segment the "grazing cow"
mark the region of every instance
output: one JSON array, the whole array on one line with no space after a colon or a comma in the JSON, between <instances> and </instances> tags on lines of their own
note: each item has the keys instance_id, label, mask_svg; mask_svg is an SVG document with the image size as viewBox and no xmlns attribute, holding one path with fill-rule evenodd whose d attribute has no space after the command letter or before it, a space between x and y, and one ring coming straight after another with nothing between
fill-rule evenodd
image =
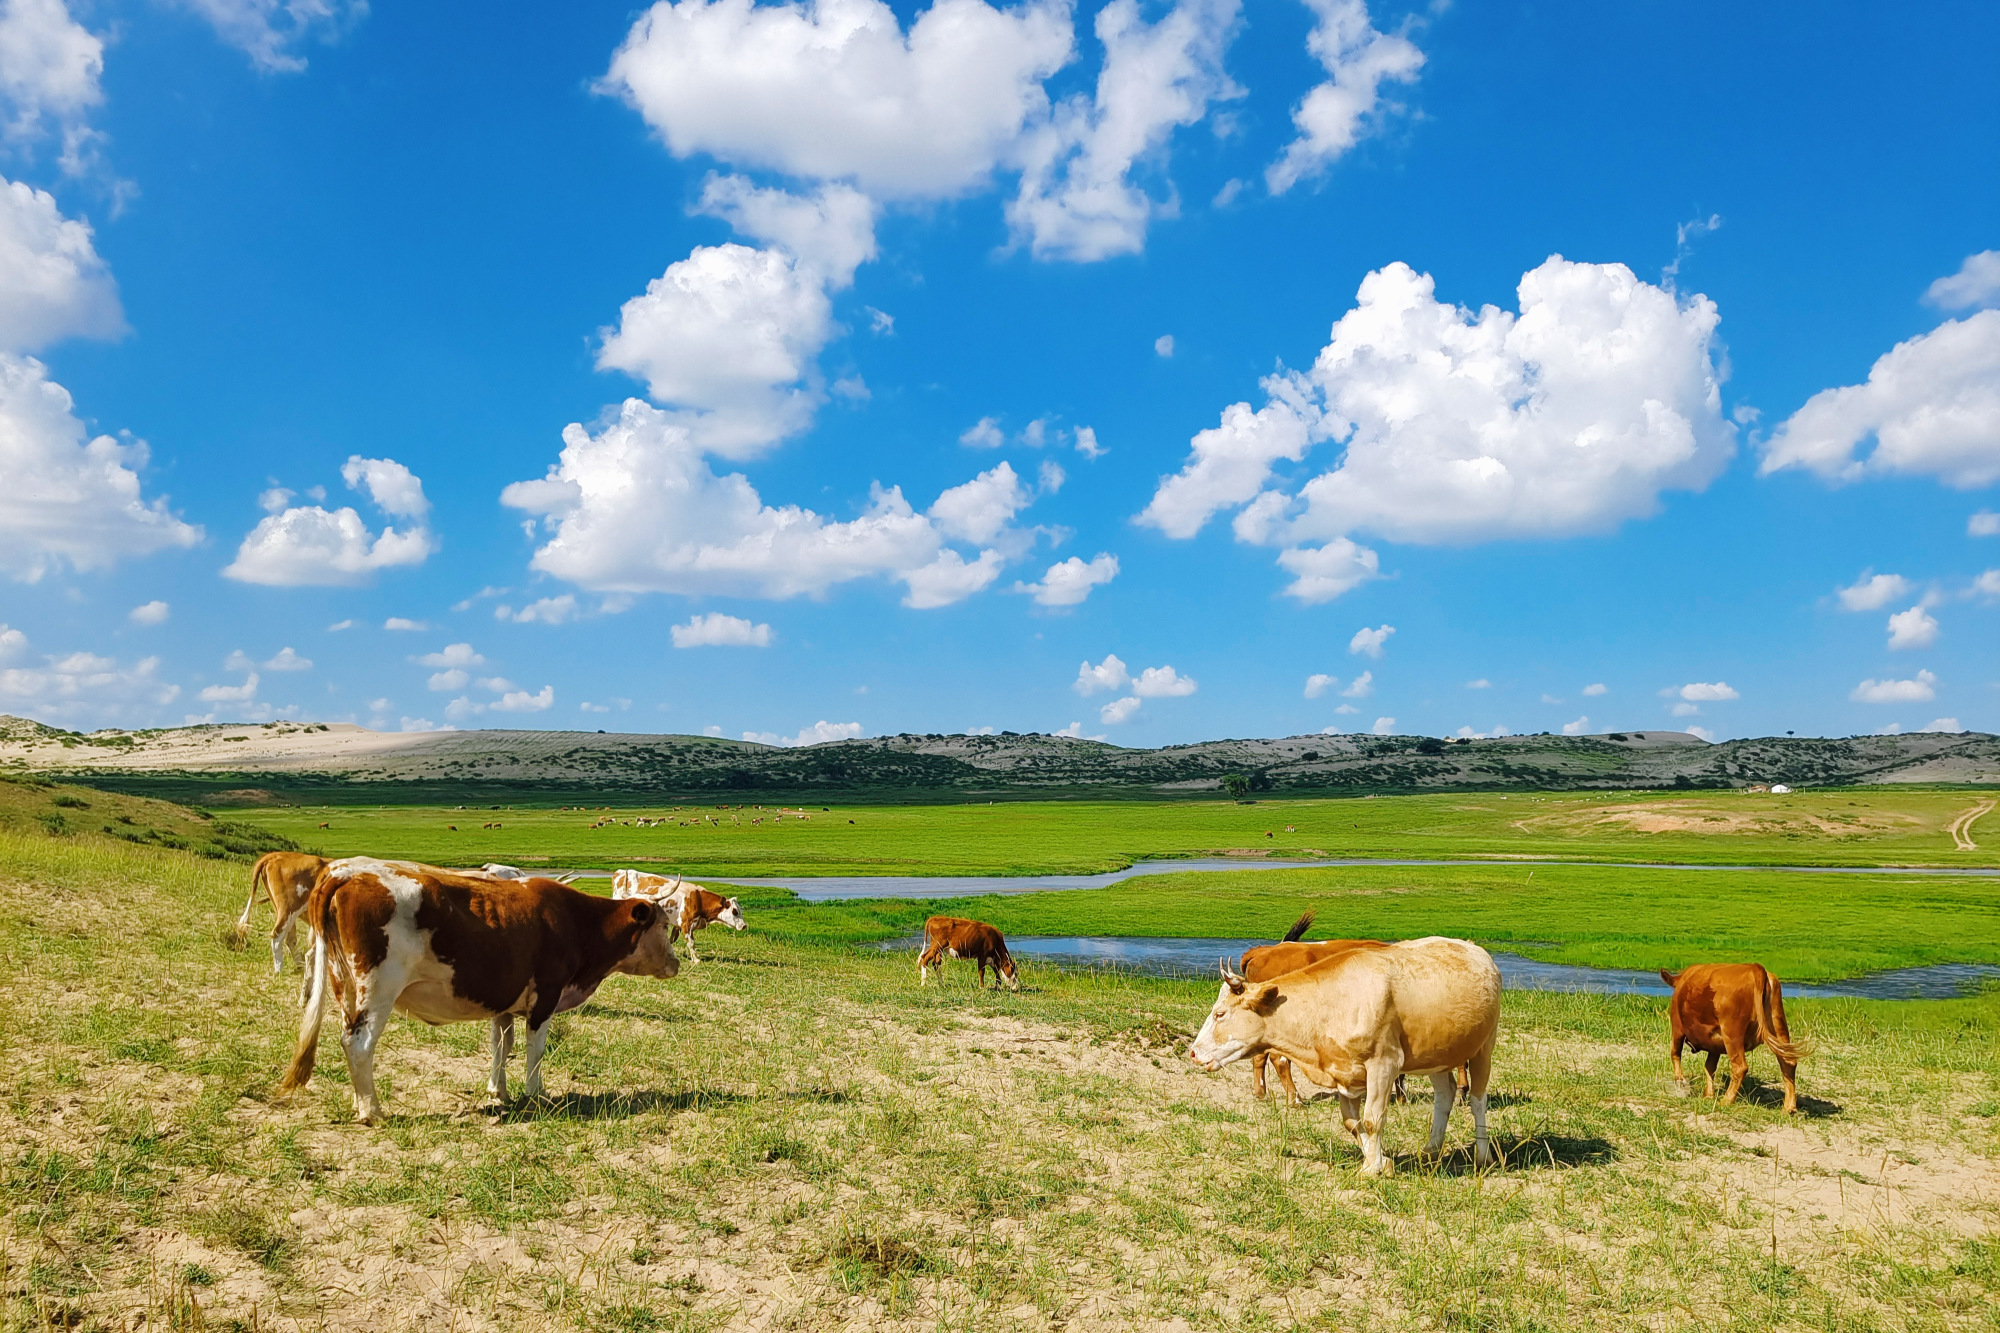
<instances>
[{"instance_id":1,"label":"grazing cow","mask_svg":"<svg viewBox=\"0 0 2000 1333\"><path fill-rule=\"evenodd\" d=\"M942 972L942 961L946 956L974 961L978 969L978 985L984 989L987 966L994 968L997 986L1003 980L1011 990L1019 991L1018 972L1001 933L991 925L967 919L945 916L934 916L927 919L924 929L925 942L918 961L920 986L927 985L929 969L934 966Z\"/></svg>"},{"instance_id":2,"label":"grazing cow","mask_svg":"<svg viewBox=\"0 0 2000 1333\"><path fill-rule=\"evenodd\" d=\"M1468 941L1433 937L1369 949L1351 949L1296 972L1256 984L1222 965L1223 983L1211 1012L1188 1053L1190 1060L1211 1071L1266 1050L1284 1055L1314 1082L1333 1087L1341 1102L1345 1127L1361 1143L1364 1176L1391 1170L1381 1142L1390 1086L1402 1072L1430 1074L1434 1089L1433 1122L1427 1152L1439 1151L1456 1093L1451 1070L1467 1065L1477 1164L1494 1161L1486 1126L1486 1093L1499 1018L1501 976L1489 953Z\"/></svg>"},{"instance_id":3,"label":"grazing cow","mask_svg":"<svg viewBox=\"0 0 2000 1333\"><path fill-rule=\"evenodd\" d=\"M693 943L693 932L718 922L740 932L747 926L736 898L724 897L698 885L686 884L678 875L671 883L663 876L626 869L615 872L613 880L613 898L620 899L630 897L650 897L662 903L664 909L669 910L671 932L686 940L690 962L699 962Z\"/></svg>"},{"instance_id":4,"label":"grazing cow","mask_svg":"<svg viewBox=\"0 0 2000 1333\"><path fill-rule=\"evenodd\" d=\"M1784 1088L1783 1112L1797 1113L1796 1066L1808 1051L1804 1044L1791 1041L1784 1011L1781 982L1759 964L1696 964L1676 974L1661 969L1660 976L1673 989L1669 1007L1672 1073L1679 1092L1686 1096L1689 1087L1680 1061L1683 1044L1707 1054L1705 1095L1715 1096L1717 1063L1724 1054L1728 1055L1731 1079L1721 1104L1734 1103L1747 1072L1747 1053L1761 1044L1768 1047L1777 1059Z\"/></svg>"},{"instance_id":5,"label":"grazing cow","mask_svg":"<svg viewBox=\"0 0 2000 1333\"><path fill-rule=\"evenodd\" d=\"M523 880L531 878L553 878L557 883L570 884L578 877L576 872L567 872L551 876L542 876L510 866L493 863L487 863L474 872L490 878L505 880Z\"/></svg>"},{"instance_id":6,"label":"grazing cow","mask_svg":"<svg viewBox=\"0 0 2000 1333\"><path fill-rule=\"evenodd\" d=\"M327 862L323 857L299 852L273 852L262 856L254 865L249 895L242 913L231 932L231 946L240 948L247 938L251 916L261 891L273 905L274 921L270 942L274 972L282 972L285 951L298 954L294 925L305 906L315 879Z\"/></svg>"},{"instance_id":7,"label":"grazing cow","mask_svg":"<svg viewBox=\"0 0 2000 1333\"><path fill-rule=\"evenodd\" d=\"M526 1017L525 1091L531 1099L542 1094L540 1067L550 1018L585 1003L611 972L670 978L678 971L658 905L644 899L619 904L543 879L503 881L370 858L349 858L329 863L315 885L306 914L314 935L311 964L313 983L293 1060L279 1089L286 1095L310 1081L330 989L343 1008L342 1039L359 1121L373 1122L381 1113L373 1076L373 1055L392 1012L397 1010L431 1024L485 1020L491 1024L489 1094L504 1101L515 1014Z\"/></svg>"}]
</instances>

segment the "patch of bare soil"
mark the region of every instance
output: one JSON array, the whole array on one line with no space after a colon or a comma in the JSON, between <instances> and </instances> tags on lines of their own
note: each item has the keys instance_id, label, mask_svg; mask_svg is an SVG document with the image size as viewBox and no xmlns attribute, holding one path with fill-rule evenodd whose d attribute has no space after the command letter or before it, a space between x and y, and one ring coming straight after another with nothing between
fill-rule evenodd
<instances>
[{"instance_id":1,"label":"patch of bare soil","mask_svg":"<svg viewBox=\"0 0 2000 1333\"><path fill-rule=\"evenodd\" d=\"M1928 826L1922 818L1897 812L1870 810L1851 816L1831 817L1802 810L1780 809L1752 804L1765 798L1744 795L1744 809L1718 810L1713 804L1688 801L1660 801L1596 807L1572 812L1552 812L1515 822L1524 832L1572 835L1607 829L1648 834L1673 833L1677 834L1839 837L1917 831Z\"/></svg>"}]
</instances>

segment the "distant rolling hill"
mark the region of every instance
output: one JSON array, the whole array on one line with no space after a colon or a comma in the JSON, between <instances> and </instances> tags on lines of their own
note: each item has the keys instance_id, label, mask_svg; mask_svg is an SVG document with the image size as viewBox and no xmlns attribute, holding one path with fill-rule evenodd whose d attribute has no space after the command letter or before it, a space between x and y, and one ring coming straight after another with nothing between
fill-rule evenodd
<instances>
[{"instance_id":1,"label":"distant rolling hill","mask_svg":"<svg viewBox=\"0 0 2000 1333\"><path fill-rule=\"evenodd\" d=\"M708 797L743 796L898 801L1052 798L1164 799L1217 796L1229 775L1243 775L1253 792L1302 796L1460 789L1596 789L1907 783L2000 784L2000 738L1984 733L1931 733L1839 739L1767 738L1710 744L1682 732L1628 732L1586 737L1535 735L1456 741L1404 736L1322 735L1208 742L1146 750L1042 734L900 735L789 748L700 736L544 731L373 732L348 724L209 725L153 731L73 733L0 714L0 771L69 777L95 786L218 804L273 801L402 802L497 796Z\"/></svg>"}]
</instances>

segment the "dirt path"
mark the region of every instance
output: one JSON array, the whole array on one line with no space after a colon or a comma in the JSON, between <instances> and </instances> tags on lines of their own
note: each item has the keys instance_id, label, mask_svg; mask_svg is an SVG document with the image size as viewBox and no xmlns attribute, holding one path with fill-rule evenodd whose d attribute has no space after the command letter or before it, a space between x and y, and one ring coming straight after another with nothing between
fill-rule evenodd
<instances>
[{"instance_id":1,"label":"dirt path","mask_svg":"<svg viewBox=\"0 0 2000 1333\"><path fill-rule=\"evenodd\" d=\"M1970 838L1970 828L1975 822L1995 808L1996 801L1989 799L1960 814L1947 826L1947 830L1954 839L1958 851L1977 851L1977 844Z\"/></svg>"}]
</instances>

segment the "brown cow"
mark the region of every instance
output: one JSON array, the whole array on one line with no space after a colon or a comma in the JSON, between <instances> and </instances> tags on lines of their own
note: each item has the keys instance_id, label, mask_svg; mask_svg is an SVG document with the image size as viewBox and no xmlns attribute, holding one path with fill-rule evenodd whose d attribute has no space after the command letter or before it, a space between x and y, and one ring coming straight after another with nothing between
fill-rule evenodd
<instances>
[{"instance_id":1,"label":"brown cow","mask_svg":"<svg viewBox=\"0 0 2000 1333\"><path fill-rule=\"evenodd\" d=\"M1707 1054L1705 1095L1715 1096L1717 1062L1726 1053L1730 1067L1730 1082L1721 1104L1734 1103L1747 1072L1747 1053L1761 1044L1770 1048L1777 1060L1784 1088L1783 1111L1788 1114L1797 1113L1796 1066L1808 1051L1803 1043L1792 1043L1784 1013L1781 982L1759 964L1696 964L1675 975L1662 968L1659 975L1673 989L1669 1005L1672 1070L1678 1090L1686 1096L1689 1086L1680 1061L1683 1044Z\"/></svg>"},{"instance_id":2,"label":"brown cow","mask_svg":"<svg viewBox=\"0 0 2000 1333\"><path fill-rule=\"evenodd\" d=\"M736 898L724 897L700 886L686 883L678 875L670 882L666 877L630 869L620 869L613 876L613 898L647 897L659 903L670 917L670 936L686 939L690 961L699 963L693 944L693 932L714 923L724 924L740 932L747 926Z\"/></svg>"},{"instance_id":3,"label":"brown cow","mask_svg":"<svg viewBox=\"0 0 2000 1333\"><path fill-rule=\"evenodd\" d=\"M962 918L935 915L927 919L924 930L925 944L918 961L920 985L927 985L929 968L936 966L942 974L942 961L946 956L974 961L978 968L978 985L984 989L987 966L992 966L996 975L996 986L1003 980L1011 990L1019 991L1018 973L1001 932L989 924Z\"/></svg>"},{"instance_id":4,"label":"brown cow","mask_svg":"<svg viewBox=\"0 0 2000 1333\"><path fill-rule=\"evenodd\" d=\"M327 863L326 858L300 852L272 852L261 857L254 866L249 896L244 909L230 934L231 947L241 948L247 938L251 916L261 891L273 905L274 921L270 942L274 972L282 972L285 951L289 950L296 958L299 952L294 929L299 913L304 909L316 877Z\"/></svg>"},{"instance_id":5,"label":"brown cow","mask_svg":"<svg viewBox=\"0 0 2000 1333\"><path fill-rule=\"evenodd\" d=\"M381 1113L373 1076L373 1055L393 1010L433 1024L485 1020L491 1024L489 1094L504 1101L515 1014L527 1018L525 1089L530 1099L542 1094L540 1067L550 1018L585 1003L611 972L671 978L678 971L660 908L647 899L615 903L542 878L507 882L363 857L330 862L315 885L305 916L313 932L312 987L293 1060L279 1090L286 1095L310 1081L330 990L337 990L344 1017L341 1034L359 1121L372 1122Z\"/></svg>"}]
</instances>

